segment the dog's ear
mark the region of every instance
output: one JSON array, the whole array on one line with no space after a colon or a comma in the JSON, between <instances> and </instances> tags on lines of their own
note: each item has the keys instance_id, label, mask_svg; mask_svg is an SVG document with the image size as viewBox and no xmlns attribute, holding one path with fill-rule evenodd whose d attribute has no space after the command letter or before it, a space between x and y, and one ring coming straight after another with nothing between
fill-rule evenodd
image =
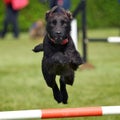
<instances>
[{"instance_id":1,"label":"dog's ear","mask_svg":"<svg viewBox=\"0 0 120 120\"><path fill-rule=\"evenodd\" d=\"M49 17L51 12L49 11L47 11L46 14L45 18L46 20L47 21Z\"/></svg>"},{"instance_id":2,"label":"dog's ear","mask_svg":"<svg viewBox=\"0 0 120 120\"><path fill-rule=\"evenodd\" d=\"M46 12L46 17L45 20L46 18L46 22L51 15L52 17L52 15L58 8L58 6L53 7L51 10L50 10Z\"/></svg>"},{"instance_id":3,"label":"dog's ear","mask_svg":"<svg viewBox=\"0 0 120 120\"><path fill-rule=\"evenodd\" d=\"M66 11L66 13L68 17L70 20L70 22L73 18L72 13L70 11Z\"/></svg>"}]
</instances>

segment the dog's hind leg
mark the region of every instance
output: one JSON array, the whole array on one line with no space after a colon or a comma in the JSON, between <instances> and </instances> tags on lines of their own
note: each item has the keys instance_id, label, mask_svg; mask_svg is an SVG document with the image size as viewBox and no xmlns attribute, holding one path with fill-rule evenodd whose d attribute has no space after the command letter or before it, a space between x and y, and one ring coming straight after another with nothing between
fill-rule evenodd
<instances>
[{"instance_id":1,"label":"dog's hind leg","mask_svg":"<svg viewBox=\"0 0 120 120\"><path fill-rule=\"evenodd\" d=\"M62 96L62 101L65 105L66 103L67 105L68 95L66 88L66 84L64 78L64 76L61 76L60 79L60 89Z\"/></svg>"},{"instance_id":2,"label":"dog's hind leg","mask_svg":"<svg viewBox=\"0 0 120 120\"><path fill-rule=\"evenodd\" d=\"M52 88L54 99L59 103L63 102L62 101L62 96L60 91L56 83L54 75L52 76L53 75L48 75L47 78L50 78L46 80L47 85L51 88Z\"/></svg>"},{"instance_id":3,"label":"dog's hind leg","mask_svg":"<svg viewBox=\"0 0 120 120\"><path fill-rule=\"evenodd\" d=\"M54 99L59 103L63 102L62 101L62 96L60 91L56 83L54 76L49 76L50 79L48 80L47 78L46 82L49 87L52 88Z\"/></svg>"},{"instance_id":4,"label":"dog's hind leg","mask_svg":"<svg viewBox=\"0 0 120 120\"><path fill-rule=\"evenodd\" d=\"M67 75L64 76L64 80L66 84L71 85L73 85L74 81L74 71L73 70L69 70Z\"/></svg>"},{"instance_id":5,"label":"dog's hind leg","mask_svg":"<svg viewBox=\"0 0 120 120\"><path fill-rule=\"evenodd\" d=\"M59 103L61 103L62 99L62 96L60 91L56 83L54 83L56 84L52 87L54 99Z\"/></svg>"},{"instance_id":6,"label":"dog's hind leg","mask_svg":"<svg viewBox=\"0 0 120 120\"><path fill-rule=\"evenodd\" d=\"M62 102L62 96L60 91L56 83L55 79L55 75L53 74L49 74L47 70L46 72L46 69L43 69L43 74L46 82L48 86L48 87L52 88L54 98L58 103ZM45 68L44 66L43 68Z\"/></svg>"}]
</instances>

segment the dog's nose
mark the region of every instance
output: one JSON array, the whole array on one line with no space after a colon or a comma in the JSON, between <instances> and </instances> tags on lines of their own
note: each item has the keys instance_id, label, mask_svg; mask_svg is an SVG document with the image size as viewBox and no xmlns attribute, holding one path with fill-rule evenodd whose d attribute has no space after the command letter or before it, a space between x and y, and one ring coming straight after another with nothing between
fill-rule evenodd
<instances>
[{"instance_id":1,"label":"dog's nose","mask_svg":"<svg viewBox=\"0 0 120 120\"><path fill-rule=\"evenodd\" d=\"M61 31L56 31L56 34L61 34Z\"/></svg>"}]
</instances>

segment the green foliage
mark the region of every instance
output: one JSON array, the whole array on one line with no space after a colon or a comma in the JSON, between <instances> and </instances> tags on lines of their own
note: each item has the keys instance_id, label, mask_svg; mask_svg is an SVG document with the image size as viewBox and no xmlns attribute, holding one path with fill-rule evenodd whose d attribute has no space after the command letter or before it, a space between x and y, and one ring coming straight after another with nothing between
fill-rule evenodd
<instances>
[{"instance_id":1,"label":"green foliage","mask_svg":"<svg viewBox=\"0 0 120 120\"><path fill-rule=\"evenodd\" d=\"M48 6L44 4L42 4L38 1L40 0L30 0L30 2L29 6L24 9L20 11L20 17L19 21L21 29L24 30L25 28L25 30L30 28L31 25L35 22L40 19L44 21L46 11L48 10ZM24 22L21 22L22 21Z\"/></svg>"},{"instance_id":2,"label":"green foliage","mask_svg":"<svg viewBox=\"0 0 120 120\"><path fill-rule=\"evenodd\" d=\"M19 25L21 30L24 31L24 30L27 31L25 30L29 31L28 30L33 23L40 19L43 20L44 20L45 14L48 9L48 5L46 4L40 4L42 3L38 1L40 0L29 0L30 2L30 4L25 8L20 11L19 12ZM5 13L4 15L5 11L4 12L5 7L4 5L1 1L0 6L0 10L1 8L0 13L0 24L2 24L4 17ZM3 27L1 26L0 26L1 29Z\"/></svg>"},{"instance_id":3,"label":"green foliage","mask_svg":"<svg viewBox=\"0 0 120 120\"><path fill-rule=\"evenodd\" d=\"M120 27L120 2L119 4L118 0L96 0L98 1L94 0L86 0L88 1L87 4L87 19L88 25L90 28L103 27Z\"/></svg>"},{"instance_id":4,"label":"green foliage","mask_svg":"<svg viewBox=\"0 0 120 120\"><path fill-rule=\"evenodd\" d=\"M89 28L96 28L114 27L120 27L120 2L119 4L118 0L87 0L87 24ZM25 31L29 29L32 24L39 19L45 20L44 19L44 17L46 12L49 8L49 4L47 3L43 4L45 3L38 2L41 0L30 0L30 2L29 6L24 9L20 11L19 20L19 24L20 28L23 32L24 29ZM0 23L1 25L3 20L4 14L4 6L2 2L0 4ZM74 11L80 1L78 0L71 0L72 2L71 7L71 11ZM81 17L80 13L77 17L79 25L80 27L81 25ZM3 26L0 26L0 30L2 27Z\"/></svg>"}]
</instances>

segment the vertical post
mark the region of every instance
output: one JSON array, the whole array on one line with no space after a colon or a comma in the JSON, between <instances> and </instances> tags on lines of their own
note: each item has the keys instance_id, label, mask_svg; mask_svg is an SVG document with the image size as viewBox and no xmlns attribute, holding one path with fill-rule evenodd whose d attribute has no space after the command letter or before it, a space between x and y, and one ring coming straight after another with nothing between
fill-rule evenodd
<instances>
[{"instance_id":1,"label":"vertical post","mask_svg":"<svg viewBox=\"0 0 120 120\"><path fill-rule=\"evenodd\" d=\"M78 42L77 44L78 39L77 36L78 38L77 32L78 34L77 29L77 20L74 18L71 22L71 36L73 40L74 46L75 44L76 49L78 49Z\"/></svg>"},{"instance_id":2,"label":"vertical post","mask_svg":"<svg viewBox=\"0 0 120 120\"><path fill-rule=\"evenodd\" d=\"M82 13L82 25L83 39L82 37L83 41L83 59L86 64L87 60L87 41L88 43L87 39L86 28L86 0L81 0L83 6Z\"/></svg>"}]
</instances>

